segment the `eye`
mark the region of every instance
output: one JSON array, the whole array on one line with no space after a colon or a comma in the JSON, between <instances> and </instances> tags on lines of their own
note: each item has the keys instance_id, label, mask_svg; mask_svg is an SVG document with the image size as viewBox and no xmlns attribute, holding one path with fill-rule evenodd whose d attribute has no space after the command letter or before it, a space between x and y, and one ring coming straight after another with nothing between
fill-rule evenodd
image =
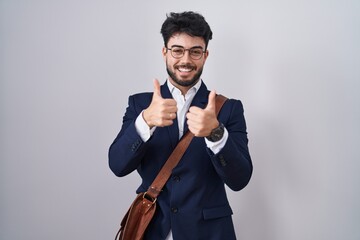
<instances>
[{"instance_id":1,"label":"eye","mask_svg":"<svg viewBox=\"0 0 360 240\"><path fill-rule=\"evenodd\" d=\"M203 53L202 49L191 49L190 52L191 54L197 56L202 54Z\"/></svg>"},{"instance_id":2,"label":"eye","mask_svg":"<svg viewBox=\"0 0 360 240\"><path fill-rule=\"evenodd\" d=\"M177 55L182 55L184 52L185 51L181 48L172 48L172 52Z\"/></svg>"}]
</instances>

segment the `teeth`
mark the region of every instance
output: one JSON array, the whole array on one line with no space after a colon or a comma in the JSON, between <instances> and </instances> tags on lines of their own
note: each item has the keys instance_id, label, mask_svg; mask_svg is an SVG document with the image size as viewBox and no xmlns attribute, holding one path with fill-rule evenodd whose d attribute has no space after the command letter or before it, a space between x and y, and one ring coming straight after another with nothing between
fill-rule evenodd
<instances>
[{"instance_id":1,"label":"teeth","mask_svg":"<svg viewBox=\"0 0 360 240\"><path fill-rule=\"evenodd\" d=\"M193 70L189 68L188 68L178 68L179 71L184 72L189 72Z\"/></svg>"}]
</instances>

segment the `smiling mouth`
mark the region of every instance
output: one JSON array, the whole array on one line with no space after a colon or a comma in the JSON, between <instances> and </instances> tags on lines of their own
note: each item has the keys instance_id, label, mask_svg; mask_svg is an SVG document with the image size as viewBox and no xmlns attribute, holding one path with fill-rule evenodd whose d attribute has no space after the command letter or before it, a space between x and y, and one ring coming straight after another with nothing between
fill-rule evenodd
<instances>
[{"instance_id":1,"label":"smiling mouth","mask_svg":"<svg viewBox=\"0 0 360 240\"><path fill-rule=\"evenodd\" d=\"M182 65L174 67L179 71L182 72L186 72L184 73L189 72L190 72L196 69L194 68L196 67L189 65Z\"/></svg>"}]
</instances>

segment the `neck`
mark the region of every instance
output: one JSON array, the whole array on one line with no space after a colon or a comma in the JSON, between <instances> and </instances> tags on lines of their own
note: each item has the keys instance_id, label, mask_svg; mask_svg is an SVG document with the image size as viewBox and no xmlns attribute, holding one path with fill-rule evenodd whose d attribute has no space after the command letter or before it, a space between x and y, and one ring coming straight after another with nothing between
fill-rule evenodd
<instances>
[{"instance_id":1,"label":"neck","mask_svg":"<svg viewBox=\"0 0 360 240\"><path fill-rule=\"evenodd\" d=\"M174 86L181 91L182 95L185 96L189 89L190 89L195 85L197 84L200 78L192 83L191 85L181 84L179 84L179 83L175 81L169 76L169 78L168 78L172 85Z\"/></svg>"}]
</instances>

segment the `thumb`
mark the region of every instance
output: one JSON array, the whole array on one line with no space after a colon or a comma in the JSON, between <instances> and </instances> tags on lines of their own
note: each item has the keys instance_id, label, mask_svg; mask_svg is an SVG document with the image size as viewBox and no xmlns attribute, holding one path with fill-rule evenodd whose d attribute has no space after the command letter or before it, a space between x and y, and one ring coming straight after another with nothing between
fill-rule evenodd
<instances>
[{"instance_id":1,"label":"thumb","mask_svg":"<svg viewBox=\"0 0 360 240\"><path fill-rule=\"evenodd\" d=\"M213 110L215 111L216 104L215 102L216 94L215 90L212 90L209 94L208 99L208 103L206 107L207 110Z\"/></svg>"},{"instance_id":2,"label":"thumb","mask_svg":"<svg viewBox=\"0 0 360 240\"><path fill-rule=\"evenodd\" d=\"M154 88L154 92L153 96L159 97L163 97L161 95L160 84L158 80L156 79L154 79L153 84Z\"/></svg>"}]
</instances>

